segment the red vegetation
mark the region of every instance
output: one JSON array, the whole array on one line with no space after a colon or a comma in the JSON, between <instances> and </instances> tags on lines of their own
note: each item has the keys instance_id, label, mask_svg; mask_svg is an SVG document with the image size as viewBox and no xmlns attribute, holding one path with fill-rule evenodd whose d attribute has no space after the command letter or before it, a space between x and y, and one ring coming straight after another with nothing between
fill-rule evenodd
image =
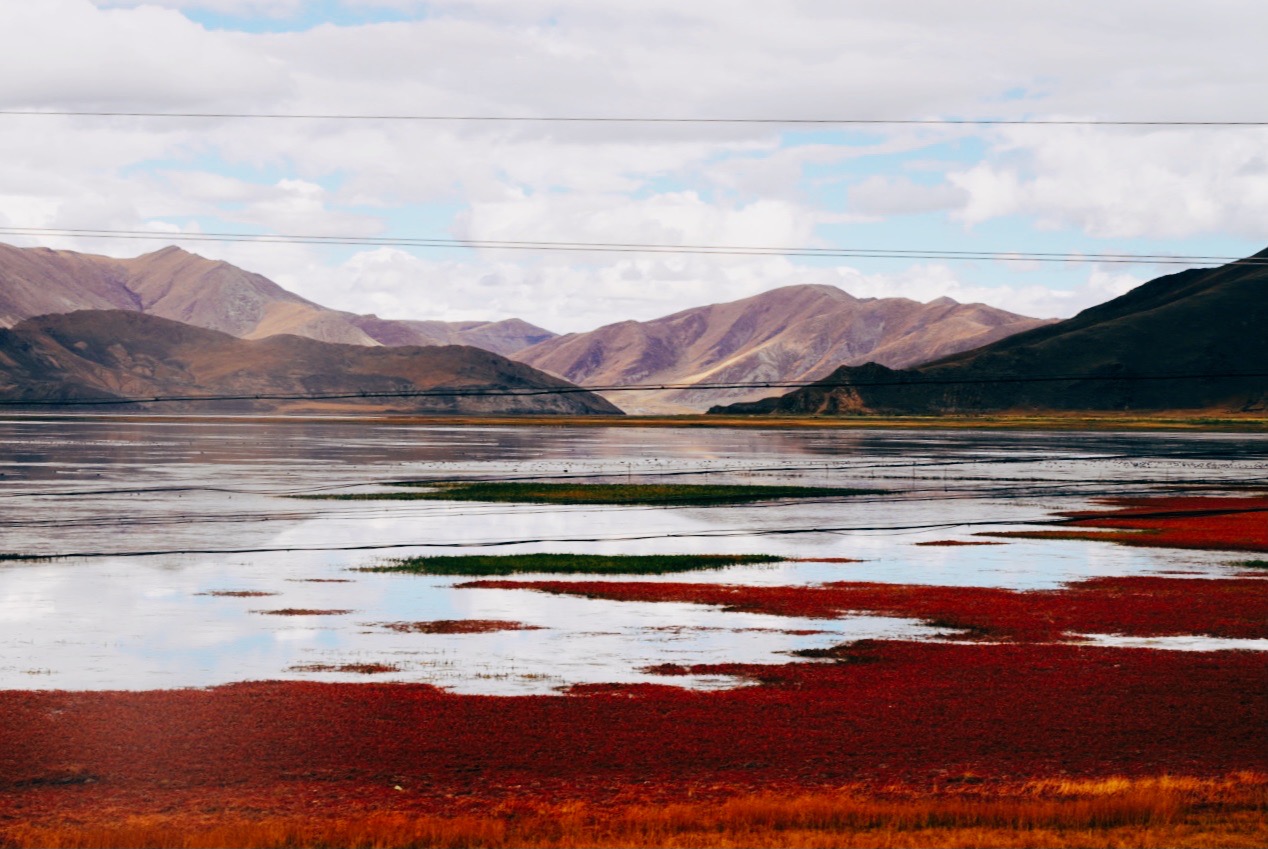
<instances>
[{"instance_id":1,"label":"red vegetation","mask_svg":"<svg viewBox=\"0 0 1268 849\"><path fill-rule=\"evenodd\" d=\"M866 561L853 558L835 557L830 557L826 558L788 558L783 562L827 563L857 563Z\"/></svg>"},{"instance_id":2,"label":"red vegetation","mask_svg":"<svg viewBox=\"0 0 1268 849\"><path fill-rule=\"evenodd\" d=\"M209 822L225 816L346 816L375 811L489 811L491 806L573 799L602 806L644 801L721 798L754 791L791 792L859 783L881 788L896 782L927 790L963 779L1014 782L1031 778L1171 775L1218 776L1238 770L1268 771L1262 734L1268 711L1268 667L1256 652L1193 653L1060 645L871 642L842 649L836 662L694 667L691 672L742 675L765 685L704 694L656 684L585 689L584 696L489 697L452 695L424 685L257 682L207 689L128 692L0 691L0 816L18 822L110 821L124 815L182 812Z\"/></svg>"},{"instance_id":3,"label":"red vegetation","mask_svg":"<svg viewBox=\"0 0 1268 849\"><path fill-rule=\"evenodd\" d=\"M1135 636L1202 635L1236 638L1268 638L1268 582L1257 578L1199 579L1141 576L1095 578L1050 591L1018 591L996 588L930 586L838 581L816 586L787 586L777 587L647 582L521 581L481 581L460 585L470 587L532 590L614 600L687 602L714 605L741 611L814 618L834 618L849 610L920 619L942 628L967 630L975 637L1041 642L1068 639L1079 633L1109 633Z\"/></svg>"},{"instance_id":4,"label":"red vegetation","mask_svg":"<svg viewBox=\"0 0 1268 849\"><path fill-rule=\"evenodd\" d=\"M508 620L436 620L433 621L374 623L376 626L403 633L450 634L466 634L518 630L539 630L539 626L532 626Z\"/></svg>"},{"instance_id":5,"label":"red vegetation","mask_svg":"<svg viewBox=\"0 0 1268 849\"><path fill-rule=\"evenodd\" d=\"M198 596L233 597L247 598L250 597L265 597L279 595L275 592L252 590L215 590L194 594Z\"/></svg>"},{"instance_id":6,"label":"red vegetation","mask_svg":"<svg viewBox=\"0 0 1268 849\"><path fill-rule=\"evenodd\" d=\"M1121 532L1040 531L1002 532L989 535L1009 537L1106 540L1129 545L1214 550L1268 552L1268 496L1237 497L1177 496L1167 497L1104 499L1103 503L1120 508L1115 510L1064 514L1075 519L1070 524L1082 527L1117 529Z\"/></svg>"},{"instance_id":7,"label":"red vegetation","mask_svg":"<svg viewBox=\"0 0 1268 849\"><path fill-rule=\"evenodd\" d=\"M946 539L948 540L941 540L927 541L915 543L916 546L931 547L979 546L984 545L1000 545L1005 543L976 540L972 541Z\"/></svg>"},{"instance_id":8,"label":"red vegetation","mask_svg":"<svg viewBox=\"0 0 1268 849\"><path fill-rule=\"evenodd\" d=\"M251 612L268 615L291 616L343 615L354 612L346 609L315 609L293 608L282 608L284 609L266 610L256 610Z\"/></svg>"}]
</instances>

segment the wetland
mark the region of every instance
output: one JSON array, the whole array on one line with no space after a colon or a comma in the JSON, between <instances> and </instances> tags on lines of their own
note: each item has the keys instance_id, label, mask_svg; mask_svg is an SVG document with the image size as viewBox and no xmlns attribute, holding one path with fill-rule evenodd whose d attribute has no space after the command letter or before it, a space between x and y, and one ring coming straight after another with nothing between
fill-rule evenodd
<instances>
[{"instance_id":1,"label":"wetland","mask_svg":"<svg viewBox=\"0 0 1268 849\"><path fill-rule=\"evenodd\" d=\"M0 565L0 781L6 788L2 845L165 845L201 834L210 845L519 845L533 822L533 845L822 844L977 845L1262 843L1268 761L1259 742L1268 709L1268 596L1259 553L1268 542L1268 440L1259 434L1122 431L628 427L149 417L0 420ZM444 490L502 492L482 500L361 497L425 490L439 480Z\"/></svg>"}]
</instances>

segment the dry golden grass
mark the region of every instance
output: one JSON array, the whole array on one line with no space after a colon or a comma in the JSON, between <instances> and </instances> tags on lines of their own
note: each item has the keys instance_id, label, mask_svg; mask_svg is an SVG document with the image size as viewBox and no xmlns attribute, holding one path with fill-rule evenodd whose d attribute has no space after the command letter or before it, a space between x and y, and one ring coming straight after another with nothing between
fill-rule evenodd
<instances>
[{"instance_id":1,"label":"dry golden grass","mask_svg":"<svg viewBox=\"0 0 1268 849\"><path fill-rule=\"evenodd\" d=\"M765 793L737 796L724 801L631 805L609 810L579 802L505 806L482 815L442 816L382 812L341 818L254 818L242 815L161 815L128 817L113 822L41 826L12 824L0 831L0 845L8 847L311 847L778 847L1126 847L1130 846L1213 847L1268 846L1268 776L1243 773L1216 780L1174 777L1144 779L1056 780L987 789L961 780L958 790L920 795L900 788L867 792L854 788L789 796Z\"/></svg>"}]
</instances>

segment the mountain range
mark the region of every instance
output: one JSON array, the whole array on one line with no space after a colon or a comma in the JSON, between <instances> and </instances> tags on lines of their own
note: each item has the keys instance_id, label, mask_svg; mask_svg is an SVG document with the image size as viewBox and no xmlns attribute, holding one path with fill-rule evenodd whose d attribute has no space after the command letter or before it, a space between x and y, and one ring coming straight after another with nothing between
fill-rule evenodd
<instances>
[{"instance_id":1,"label":"mountain range","mask_svg":"<svg viewBox=\"0 0 1268 849\"><path fill-rule=\"evenodd\" d=\"M756 402L714 407L709 412L731 414L959 413L985 411L1060 410L1121 411L1195 410L1264 411L1268 400L1268 249L1247 259L1216 268L1192 269L1160 277L1069 319L1025 332L973 350L945 357L910 370L893 370L877 364L839 368L815 385Z\"/></svg>"},{"instance_id":2,"label":"mountain range","mask_svg":"<svg viewBox=\"0 0 1268 849\"><path fill-rule=\"evenodd\" d=\"M693 308L651 321L624 321L587 332L554 337L513 354L512 358L586 386L646 384L744 384L818 379L843 364L881 363L894 367L910 366L986 344L1013 334L1050 323L980 304L961 304L945 296L926 304L903 298L857 298L834 286L795 284L736 301ZM631 413L695 413L719 402L759 398L770 390L747 388L701 388L612 393L606 396Z\"/></svg>"},{"instance_id":3,"label":"mountain range","mask_svg":"<svg viewBox=\"0 0 1268 849\"><path fill-rule=\"evenodd\" d=\"M698 307L646 322L628 321L562 337L517 319L492 322L400 321L328 309L247 271L171 247L130 259L0 245L0 328L0 376L0 400L148 395L412 392L436 388L567 389L565 393L482 401L347 402L380 409L504 412L619 412L615 406L572 385L656 384L662 389L614 394L609 398L632 412L690 412L712 404L711 412L816 414L966 412L1008 410L1123 410L1264 409L1268 368L1267 251L1227 266L1168 274L1065 321L1045 321L943 297L926 304L899 298L856 298L832 286L788 286L736 301ZM769 390L718 385L817 380L817 384L781 396L752 401ZM243 408L275 409L262 401Z\"/></svg>"},{"instance_id":4,"label":"mountain range","mask_svg":"<svg viewBox=\"0 0 1268 849\"><path fill-rule=\"evenodd\" d=\"M32 316L86 309L136 311L250 339L288 333L323 341L372 346L470 345L506 355L554 336L551 332L517 319L484 322L398 321L330 309L296 295L263 276L171 246L129 260L42 248L24 249L0 244L0 326L8 326Z\"/></svg>"},{"instance_id":5,"label":"mountain range","mask_svg":"<svg viewBox=\"0 0 1268 849\"><path fill-rule=\"evenodd\" d=\"M169 396L238 396L231 400L163 402L162 411L221 412L291 412L328 413L354 410L382 412L501 414L621 414L614 405L569 383L489 351L466 346L367 346L325 342L287 334L251 340L136 311L83 310L28 319L0 332L0 400L8 406L48 409L35 403ZM150 407L144 402L69 409L135 410ZM366 394L432 392L432 397L358 397ZM345 395L334 399L251 397L277 395ZM465 395L492 390L495 394Z\"/></svg>"}]
</instances>

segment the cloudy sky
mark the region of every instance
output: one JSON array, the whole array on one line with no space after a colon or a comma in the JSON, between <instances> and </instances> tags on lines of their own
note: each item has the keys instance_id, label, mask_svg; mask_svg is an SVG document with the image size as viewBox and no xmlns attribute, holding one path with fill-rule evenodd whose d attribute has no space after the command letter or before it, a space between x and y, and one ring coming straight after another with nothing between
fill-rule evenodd
<instances>
[{"instance_id":1,"label":"cloudy sky","mask_svg":"<svg viewBox=\"0 0 1268 849\"><path fill-rule=\"evenodd\" d=\"M164 241L0 234L1 241L133 256L169 242L255 270L324 305L396 318L493 319L518 316L562 333L734 298L794 283L829 283L861 296L951 297L1043 316L1067 316L1175 267L1136 263L839 258L182 241L181 233L298 234L315 236L957 251L1243 256L1268 247L1268 128L521 122L58 116L0 115L0 228L146 231ZM452 115L523 117L1257 121L1268 98L1267 6L1255 0L1043 2L1035 0L439 0L0 0L0 110L333 115Z\"/></svg>"}]
</instances>

